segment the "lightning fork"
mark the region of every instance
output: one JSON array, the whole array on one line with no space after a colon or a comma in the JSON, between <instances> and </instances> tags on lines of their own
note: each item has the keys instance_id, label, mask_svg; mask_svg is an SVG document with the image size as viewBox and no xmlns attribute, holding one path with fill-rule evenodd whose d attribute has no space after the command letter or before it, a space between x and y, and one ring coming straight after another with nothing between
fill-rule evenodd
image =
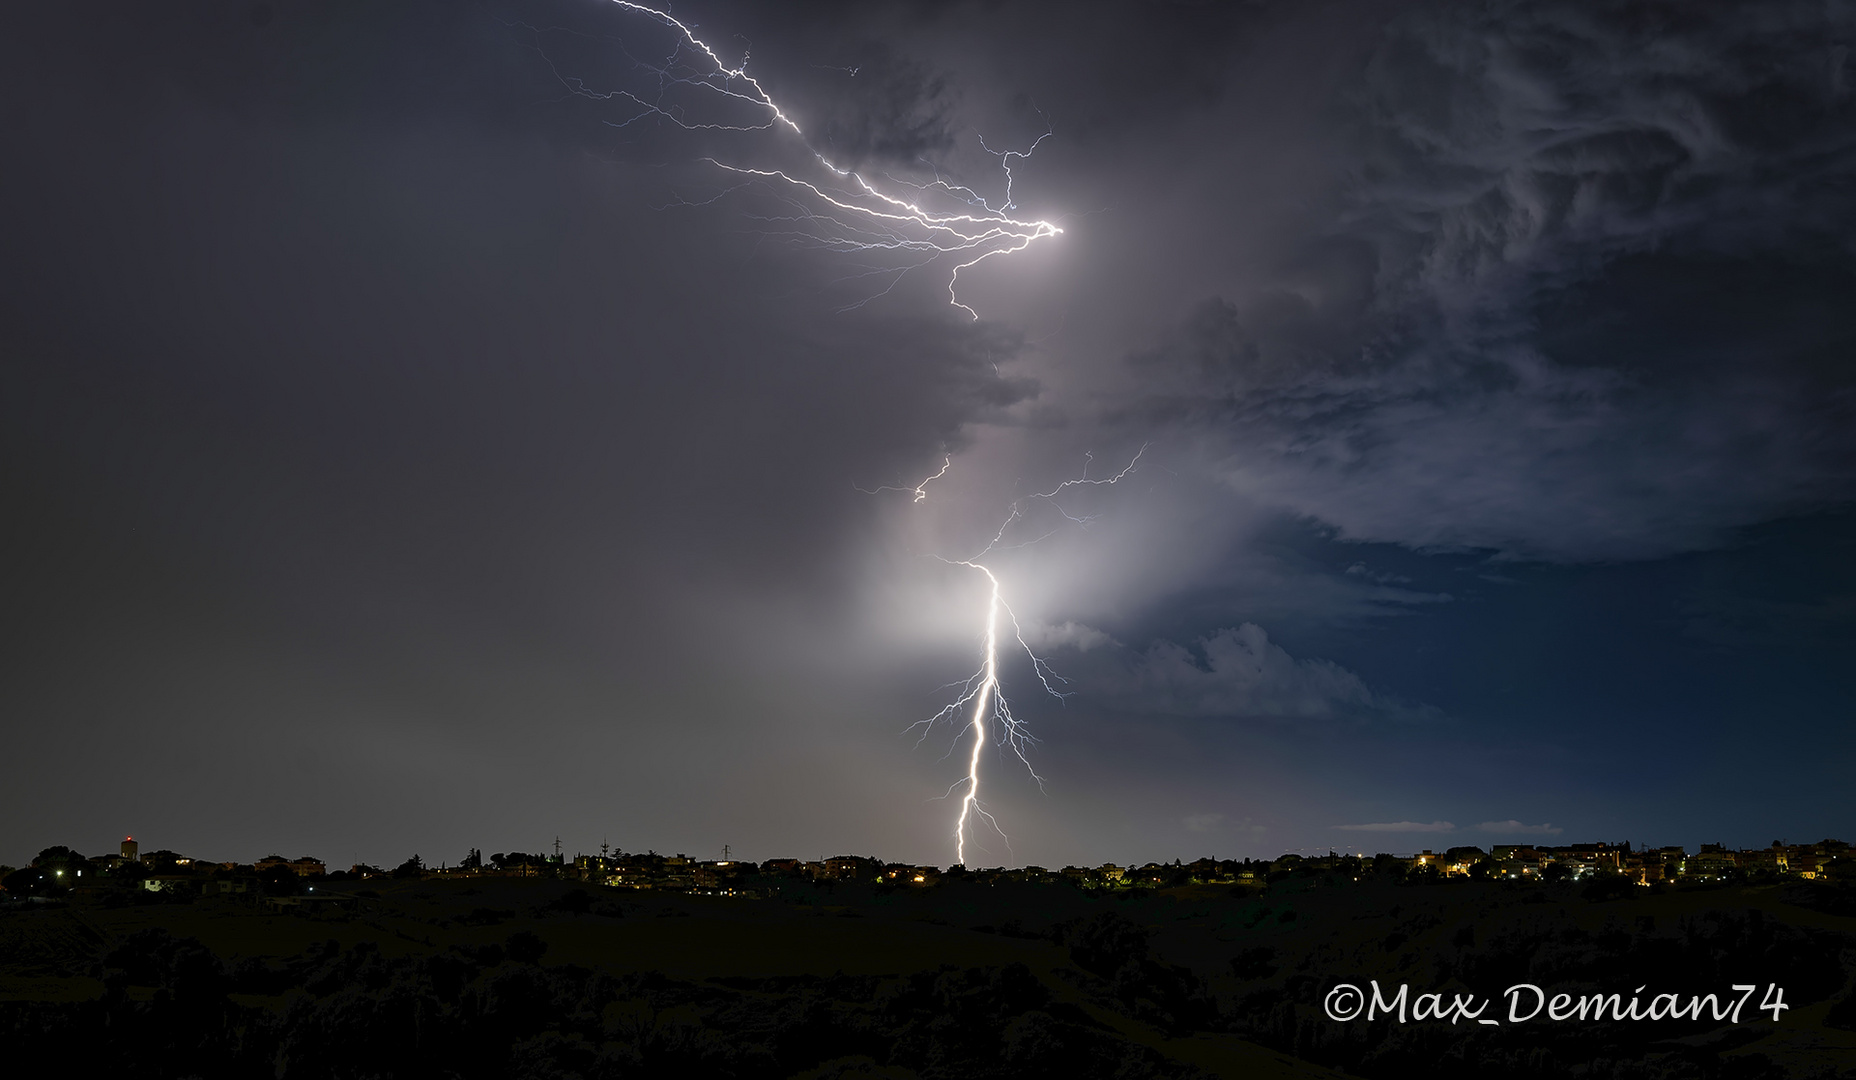
<instances>
[{"instance_id":1,"label":"lightning fork","mask_svg":"<svg viewBox=\"0 0 1856 1080\"><path fill-rule=\"evenodd\" d=\"M1027 642L1018 619L1004 598L1001 580L993 569L979 560L994 552L1027 545L1004 543L1010 529L1024 518L1028 503L1048 502L1068 521L1085 528L1094 517L1077 517L1053 501L1066 490L1083 486L1113 486L1134 472L1148 446L1143 445L1120 471L1109 477L1089 478L1088 465L1093 456L1086 455L1083 475L1060 482L1048 491L1032 493L1015 500L997 531L979 552L965 559L936 558L947 564L979 571L988 582L988 596L983 628L981 662L977 671L962 683L958 697L934 715L916 722L910 729L922 728L920 743L942 721L966 715L962 730L973 736L966 774L949 787L946 797L962 791L954 833L957 863L965 864L965 848L975 819L985 820L1010 847L1010 839L994 817L979 800L980 764L989 729L996 730L1001 748L1010 750L1042 789L1045 781L1030 763L1026 749L1037 741L1014 714L1004 692L999 671L1001 613L1011 624L1014 642L1026 654L1046 693L1061 700L1069 695L1058 687L1065 682ZM924 500L926 484L947 474L952 458L913 490L916 504ZM1051 532L1027 542L1036 543Z\"/></svg>"},{"instance_id":2,"label":"lightning fork","mask_svg":"<svg viewBox=\"0 0 1856 1080\"><path fill-rule=\"evenodd\" d=\"M787 131L831 179L810 180L776 168L760 168L705 159L724 172L784 188L798 206L784 235L831 250L925 254L928 258L883 271L900 277L942 257L958 258L947 279L948 303L978 321L978 312L959 298L959 274L992 257L1016 253L1064 231L1050 221L1015 218L1013 160L1022 161L1050 134L1048 130L1024 150L995 150L981 141L982 150L1000 161L1006 192L997 207L971 189L940 178L926 185L896 184L916 189L918 202L883 189L856 170L839 166L810 144L800 126L747 70L747 59L732 67L686 23L662 10L628 0L608 0L622 10L654 20L672 32L678 43L661 64L638 63L657 77L657 96L647 97L624 90L601 92L564 73L547 60L559 83L574 95L604 101L623 99L637 108L636 114L611 124L621 128L650 117L689 130L734 132ZM758 123L690 121L678 106L666 104L666 95L677 87L714 95L761 117ZM924 205L929 191L939 190L963 209L940 210Z\"/></svg>"}]
</instances>

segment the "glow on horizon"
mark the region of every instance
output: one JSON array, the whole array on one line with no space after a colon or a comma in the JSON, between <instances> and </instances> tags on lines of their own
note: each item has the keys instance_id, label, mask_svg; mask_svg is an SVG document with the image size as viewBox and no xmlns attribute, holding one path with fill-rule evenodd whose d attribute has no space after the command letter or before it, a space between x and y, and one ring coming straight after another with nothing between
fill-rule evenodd
<instances>
[{"instance_id":1,"label":"glow on horizon","mask_svg":"<svg viewBox=\"0 0 1856 1080\"><path fill-rule=\"evenodd\" d=\"M1011 622L1015 641L1030 660L1046 693L1061 699L1067 696L1057 685L1064 682L1025 640L1022 626L1004 597L1003 585L994 570L979 560L1002 548L1010 527L1023 518L1028 503L1035 501L1050 502L1067 489L1080 486L1108 486L1116 484L1133 472L1147 448L1144 444L1123 469L1109 478L1089 478L1086 463L1082 476L1063 481L1047 492L1037 492L1014 501L1008 515L982 550L967 559L939 559L948 564L976 570L986 577L989 587L979 669L964 682L961 694L938 713L911 726L923 728L923 740L939 721L963 714L969 703L974 707L962 730L973 738L966 774L949 787L947 795L963 790L954 831L957 863L965 865L965 851L974 817L985 820L1010 847L1010 838L979 799L981 755L985 745L989 719L998 726L1000 746L1008 747L1042 789L1044 780L1031 764L1025 751L1035 740L1015 716L1004 693L999 673L999 617L1002 611ZM1058 506L1057 511L1070 523L1085 527L1091 518L1073 516ZM1047 533L1011 547L1028 546L1051 534ZM946 464L931 479L939 478L949 470Z\"/></svg>"}]
</instances>

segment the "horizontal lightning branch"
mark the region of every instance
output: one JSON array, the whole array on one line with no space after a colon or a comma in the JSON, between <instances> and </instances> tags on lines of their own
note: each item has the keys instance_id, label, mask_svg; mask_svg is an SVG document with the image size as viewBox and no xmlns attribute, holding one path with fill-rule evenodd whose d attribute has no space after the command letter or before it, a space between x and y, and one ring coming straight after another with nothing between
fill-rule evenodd
<instances>
[{"instance_id":1,"label":"horizontal lightning branch","mask_svg":"<svg viewBox=\"0 0 1856 1080\"><path fill-rule=\"evenodd\" d=\"M811 145L800 126L747 70L747 58L731 66L687 24L667 12L627 0L610 0L616 7L657 22L671 32L675 45L660 63L633 58L635 64L655 78L656 88L649 96L628 90L600 91L549 63L558 81L574 96L627 103L631 116L607 122L621 128L647 120L664 122L693 132L783 132L796 139L821 171L816 177L801 176L776 168L703 159L728 174L774 185L789 194L792 216L765 220L785 227L769 231L789 240L838 251L905 255L901 262L874 272L892 274L890 289L908 272L942 260L953 261L946 284L949 303L977 321L979 313L959 298L960 273L994 257L1015 253L1063 231L1050 221L1016 218L1013 168L1049 136L1048 131L1025 150L994 150L981 139L980 148L999 160L1004 177L1004 196L996 205L970 187L948 181L929 163L936 179L921 185L884 176L895 189L909 189L911 197L881 187L856 170L840 167ZM671 95L689 92L748 114L746 121L693 120ZM943 199L959 209L930 207L930 199Z\"/></svg>"}]
</instances>

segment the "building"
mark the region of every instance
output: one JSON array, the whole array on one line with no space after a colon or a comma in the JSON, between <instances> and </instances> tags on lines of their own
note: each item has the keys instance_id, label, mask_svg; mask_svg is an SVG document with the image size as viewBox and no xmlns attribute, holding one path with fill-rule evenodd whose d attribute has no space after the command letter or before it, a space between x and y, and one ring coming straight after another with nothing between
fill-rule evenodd
<instances>
[{"instance_id":1,"label":"building","mask_svg":"<svg viewBox=\"0 0 1856 1080\"><path fill-rule=\"evenodd\" d=\"M742 864L731 861L702 861L695 864L691 871L692 884L696 889L717 892L729 889L740 874Z\"/></svg>"},{"instance_id":2,"label":"building","mask_svg":"<svg viewBox=\"0 0 1856 1080\"><path fill-rule=\"evenodd\" d=\"M139 846L132 836L126 836L120 847L120 855L122 860L128 862L139 862Z\"/></svg>"},{"instance_id":3,"label":"building","mask_svg":"<svg viewBox=\"0 0 1856 1080\"><path fill-rule=\"evenodd\" d=\"M924 887L936 884L940 881L940 870L933 866L920 866L896 863L884 866L876 876L879 883L891 885L915 887Z\"/></svg>"},{"instance_id":4,"label":"building","mask_svg":"<svg viewBox=\"0 0 1856 1080\"><path fill-rule=\"evenodd\" d=\"M878 877L881 864L877 859L848 855L841 855L825 860L822 877L832 880L874 879Z\"/></svg>"},{"instance_id":5,"label":"building","mask_svg":"<svg viewBox=\"0 0 1856 1080\"><path fill-rule=\"evenodd\" d=\"M680 853L674 856L663 858L658 883L663 888L687 890L695 885L695 861L684 854Z\"/></svg>"},{"instance_id":6,"label":"building","mask_svg":"<svg viewBox=\"0 0 1856 1080\"><path fill-rule=\"evenodd\" d=\"M1789 852L1781 842L1775 841L1768 849L1741 851L1741 866L1751 872L1761 872L1784 874L1789 870Z\"/></svg>"},{"instance_id":7,"label":"building","mask_svg":"<svg viewBox=\"0 0 1856 1080\"><path fill-rule=\"evenodd\" d=\"M1509 877L1538 877L1553 860L1551 856L1532 847L1513 845L1497 845L1492 848L1492 857L1496 864L1497 875Z\"/></svg>"},{"instance_id":8,"label":"building","mask_svg":"<svg viewBox=\"0 0 1856 1080\"><path fill-rule=\"evenodd\" d=\"M1722 844L1703 844L1699 853L1686 859L1681 872L1686 876L1707 878L1721 877L1737 869L1740 864L1739 853L1726 849Z\"/></svg>"},{"instance_id":9,"label":"building","mask_svg":"<svg viewBox=\"0 0 1856 1080\"><path fill-rule=\"evenodd\" d=\"M1629 853L1629 844L1616 845L1601 842L1590 844L1578 844L1563 846L1554 850L1559 861L1570 863L1576 874L1601 873L1615 873L1622 869L1624 857Z\"/></svg>"},{"instance_id":10,"label":"building","mask_svg":"<svg viewBox=\"0 0 1856 1080\"><path fill-rule=\"evenodd\" d=\"M1564 866L1575 879L1600 874L1613 874L1622 872L1625 867L1625 860L1629 853L1629 844L1616 845L1601 842L1597 843L1567 845L1547 850L1551 860Z\"/></svg>"}]
</instances>

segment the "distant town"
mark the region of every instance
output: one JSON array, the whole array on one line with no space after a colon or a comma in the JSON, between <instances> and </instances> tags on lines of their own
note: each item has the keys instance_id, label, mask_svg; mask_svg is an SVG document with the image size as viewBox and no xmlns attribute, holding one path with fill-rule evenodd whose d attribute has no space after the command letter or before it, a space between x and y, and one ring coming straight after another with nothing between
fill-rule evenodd
<instances>
[{"instance_id":1,"label":"distant town","mask_svg":"<svg viewBox=\"0 0 1856 1080\"><path fill-rule=\"evenodd\" d=\"M363 894L352 885L374 879L558 878L611 888L747 897L772 895L785 882L861 882L895 888L930 888L947 881L1065 884L1091 890L1148 889L1195 885L1263 885L1292 876L1372 877L1404 881L1489 880L1524 882L1586 881L1652 888L1668 883L1738 881L1753 883L1856 876L1856 862L1847 843L1834 839L1739 850L1708 843L1692 854L1683 847L1635 847L1631 844L1598 842L1557 846L1496 845L1488 850L1467 846L1407 855L1285 855L1269 860L1203 859L1134 866L975 868L904 864L848 854L817 861L780 857L759 862L618 851L602 845L600 854L551 854L471 852L457 864L430 865L416 855L391 868L359 864L333 871L318 857L270 855L250 863L209 861L162 848L146 852L129 836L115 852L90 857L64 846L47 847L25 868L0 867L0 899L7 903L90 900L105 903L181 901L203 896L265 898L281 906L334 904Z\"/></svg>"}]
</instances>

